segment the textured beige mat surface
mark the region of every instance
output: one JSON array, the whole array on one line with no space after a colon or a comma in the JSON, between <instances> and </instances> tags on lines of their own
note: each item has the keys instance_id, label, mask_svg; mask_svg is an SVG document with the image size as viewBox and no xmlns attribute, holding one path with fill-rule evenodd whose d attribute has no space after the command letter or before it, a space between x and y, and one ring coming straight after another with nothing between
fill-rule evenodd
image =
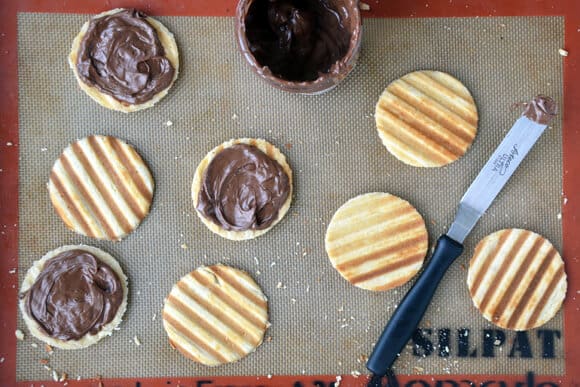
<instances>
[{"instance_id":1,"label":"textured beige mat surface","mask_svg":"<svg viewBox=\"0 0 580 387\"><path fill-rule=\"evenodd\" d=\"M232 18L160 17L176 37L180 49L182 73L167 97L152 109L127 115L102 108L80 91L66 60L71 42L87 15L19 14L20 217L20 279L34 260L60 245L86 243L105 249L119 260L130 280L129 308L119 331L86 350L70 351L57 350L48 357L42 345L28 336L18 344L18 380L52 378L38 360L50 357L50 366L74 376L94 377L210 375L325 374L365 372L360 355L368 355L383 326L410 285L378 294L350 286L332 267L323 248L326 226L335 210L354 195L375 191L389 192L410 201L425 218L432 243L451 223L457 203L475 175L518 116L511 105L542 92L562 101L562 67L558 50L563 44L563 18L379 19L365 20L363 49L356 69L337 89L320 96L287 95L256 79L235 48ZM397 363L397 373L518 373L563 374L563 331L561 314L541 329L518 335L513 332L485 332L494 329L473 307L467 291L465 266L478 239L504 227L524 227L544 235L561 249L560 213L562 176L561 122L559 118L541 139L466 242L466 251L447 273L421 326L432 331L415 338L417 354L409 346ZM67 230L51 206L46 185L53 162L70 142L91 134L115 135L134 145L151 169L157 186L151 212L135 233L118 243L91 240ZM221 262L250 272L269 299L271 328L263 345L252 355L235 364L209 368L190 362L169 347L160 316L164 298L178 278L199 266ZM287 217L268 234L247 242L230 242L211 233L196 216L190 198L190 186L197 164L212 147L234 137L262 137L272 142L286 154L295 174L295 198ZM480 114L479 132L470 150L459 161L439 169L418 169L399 162L380 144L373 117L375 103L388 82L416 69L435 69L451 73L471 90ZM19 315L19 328L27 332ZM545 340L553 338L553 349ZM142 344L132 342L136 335Z\"/></svg>"}]
</instances>

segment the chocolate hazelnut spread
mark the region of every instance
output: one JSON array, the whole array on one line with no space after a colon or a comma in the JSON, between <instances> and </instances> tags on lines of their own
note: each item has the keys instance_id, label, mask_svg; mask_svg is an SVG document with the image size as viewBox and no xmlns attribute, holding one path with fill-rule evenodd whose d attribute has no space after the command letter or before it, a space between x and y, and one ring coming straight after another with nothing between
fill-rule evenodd
<instances>
[{"instance_id":1,"label":"chocolate hazelnut spread","mask_svg":"<svg viewBox=\"0 0 580 387\"><path fill-rule=\"evenodd\" d=\"M79 250L68 250L48 260L34 283L24 295L28 315L37 322L44 331L51 337L62 340L77 340L89 333L94 334L98 333L102 327L113 320L124 298L123 289L120 279L114 270L87 251Z\"/></svg>"},{"instance_id":2,"label":"chocolate hazelnut spread","mask_svg":"<svg viewBox=\"0 0 580 387\"><path fill-rule=\"evenodd\" d=\"M249 49L260 65L267 66L274 75L289 81L315 81L321 74L328 73L332 65L345 56L349 49L351 33L345 17L341 12L345 11L346 7L339 8L329 0L256 0L250 6L245 17L245 29Z\"/></svg>"},{"instance_id":3,"label":"chocolate hazelnut spread","mask_svg":"<svg viewBox=\"0 0 580 387\"><path fill-rule=\"evenodd\" d=\"M244 144L236 144L219 152L208 165L204 175L202 186L199 193L197 208L204 216L223 228L227 230L243 231L248 230L261 230L267 228L277 219L279 211L288 198L290 187L289 177L277 161L273 160L256 147Z\"/></svg>"},{"instance_id":4,"label":"chocolate hazelnut spread","mask_svg":"<svg viewBox=\"0 0 580 387\"><path fill-rule=\"evenodd\" d=\"M77 71L79 76L85 83L95 87L100 91L111 96L121 102L132 104L139 104L147 102L157 94L171 85L175 70L170 61L164 55L164 49L158 37L155 29L148 23L144 14L135 10L123 10L123 11L91 20L80 45L77 63Z\"/></svg>"},{"instance_id":5,"label":"chocolate hazelnut spread","mask_svg":"<svg viewBox=\"0 0 580 387\"><path fill-rule=\"evenodd\" d=\"M546 125L550 123L551 119L556 116L557 112L557 106L555 102L552 98L542 95L538 95L533 99L529 102L525 104L525 109L522 115L537 123Z\"/></svg>"}]
</instances>

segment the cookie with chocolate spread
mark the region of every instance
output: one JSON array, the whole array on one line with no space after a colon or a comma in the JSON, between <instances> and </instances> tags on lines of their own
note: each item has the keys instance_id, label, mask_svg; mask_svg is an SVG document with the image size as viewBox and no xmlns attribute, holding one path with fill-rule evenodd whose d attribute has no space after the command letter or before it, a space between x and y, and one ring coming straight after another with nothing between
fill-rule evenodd
<instances>
[{"instance_id":1,"label":"cookie with chocolate spread","mask_svg":"<svg viewBox=\"0 0 580 387\"><path fill-rule=\"evenodd\" d=\"M69 64L74 73L80 87L84 91L94 100L106 108L126 112L131 112L151 107L165 96L178 76L179 60L176 42L171 32L158 21L133 9L115 9L97 15L83 25L79 34L75 37L69 57Z\"/></svg>"},{"instance_id":2,"label":"cookie with chocolate spread","mask_svg":"<svg viewBox=\"0 0 580 387\"><path fill-rule=\"evenodd\" d=\"M468 89L459 81L450 75L439 71L417 71L405 75L387 86L376 105L375 115L376 125L380 139L389 152L406 164L419 167L437 167L446 165L463 156L472 143L477 133L478 113L473 99Z\"/></svg>"},{"instance_id":3,"label":"cookie with chocolate spread","mask_svg":"<svg viewBox=\"0 0 580 387\"><path fill-rule=\"evenodd\" d=\"M212 231L227 239L236 240L252 239L267 232L284 217L290 206L293 188L292 171L283 154L274 146L264 140L244 138L228 141L218 146L208 153L199 165L195 173L192 185L192 198L195 209L202 222Z\"/></svg>"},{"instance_id":4,"label":"cookie with chocolate spread","mask_svg":"<svg viewBox=\"0 0 580 387\"><path fill-rule=\"evenodd\" d=\"M567 286L567 278L562 258L556 249L547 239L531 231L520 229L505 229L493 233L482 239L477 245L470 261L467 279L467 283L473 303L487 320L505 329L526 330L541 326L554 317L561 307L565 297Z\"/></svg>"},{"instance_id":5,"label":"cookie with chocolate spread","mask_svg":"<svg viewBox=\"0 0 580 387\"><path fill-rule=\"evenodd\" d=\"M163 312L163 324L172 347L188 358L196 362L210 366L214 366L237 361L251 353L262 343L265 332L269 325L267 299L260 288L248 274L240 270L219 264L207 267L200 267L180 279L173 287L165 301Z\"/></svg>"},{"instance_id":6,"label":"cookie with chocolate spread","mask_svg":"<svg viewBox=\"0 0 580 387\"><path fill-rule=\"evenodd\" d=\"M50 345L62 349L77 349L87 347L110 335L121 322L127 306L127 279L118 262L109 254L95 247L80 245L78 246L64 246L49 252L31 266L22 282L19 305L24 321L32 335Z\"/></svg>"},{"instance_id":7,"label":"cookie with chocolate spread","mask_svg":"<svg viewBox=\"0 0 580 387\"><path fill-rule=\"evenodd\" d=\"M154 187L153 178L146 164L134 148L118 138L108 136L94 135L79 140L69 145L55 162L50 174L48 189L51 201L56 211L68 228L80 234L94 238L118 241L136 229L149 212L153 197Z\"/></svg>"},{"instance_id":8,"label":"cookie with chocolate spread","mask_svg":"<svg viewBox=\"0 0 580 387\"><path fill-rule=\"evenodd\" d=\"M367 290L380 291L387 290L402 285L412 278L421 268L427 252L428 244L428 235L423 218L409 202L390 194L377 192L360 195L349 200L338 209L329 223L325 240L325 248L332 265L347 281L356 286Z\"/></svg>"}]
</instances>

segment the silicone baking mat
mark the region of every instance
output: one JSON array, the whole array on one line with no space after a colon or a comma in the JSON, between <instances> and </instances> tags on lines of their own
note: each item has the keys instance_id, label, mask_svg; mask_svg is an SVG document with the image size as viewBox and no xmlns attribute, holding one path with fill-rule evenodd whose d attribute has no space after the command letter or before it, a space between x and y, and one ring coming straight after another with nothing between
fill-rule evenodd
<instances>
[{"instance_id":1,"label":"silicone baking mat","mask_svg":"<svg viewBox=\"0 0 580 387\"><path fill-rule=\"evenodd\" d=\"M20 281L33 261L59 245L84 243L100 247L118 258L130 280L129 308L119 331L88 349L47 354L42 343L30 337L19 315L16 326L25 333L25 339L17 343L16 380L50 380L54 375L39 361L49 359L48 367L73 379L118 378L170 378L261 375L260 383L281 383L280 375L350 375L342 383L364 383L364 360L393 310L411 284L387 292L373 293L352 287L331 267L324 250L324 231L334 211L348 199L364 192L386 191L410 201L425 218L432 244L451 222L460 197L519 114L513 105L540 93L551 95L563 106L562 56L557 51L564 46L564 17L425 18L366 18L361 56L353 73L333 91L316 97L281 93L255 78L235 48L232 18L168 16L157 17L175 34L180 50L181 75L167 97L152 109L127 115L101 108L80 91L66 61L71 41L89 15L22 12L18 14L19 167L18 276ZM434 374L446 379L466 375L500 375L517 380L561 380L566 377L566 347L569 337L561 313L542 328L521 333L499 329L484 320L472 305L465 284L467 262L479 238L505 227L527 228L546 236L562 253L562 215L573 198L563 192L563 113L545 134L467 240L465 252L448 272L419 328L395 366L395 372L422 383L435 383ZM151 213L136 231L120 243L104 242L82 237L66 229L52 208L45 187L53 162L70 142L91 134L114 135L132 144L147 162L155 178L156 190ZM268 295L271 326L257 351L239 362L211 369L191 362L170 348L160 320L163 300L176 280L195 268L220 262L248 271ZM264 138L278 146L287 157L294 171L295 197L287 217L267 234L249 242L230 242L211 233L196 217L190 198L190 184L197 164L213 146L234 137ZM382 147L374 126L374 104L387 83L416 69L435 69L450 73L463 82L473 94L480 116L478 136L465 156L449 166L436 169L417 169L399 162ZM572 258L563 254L570 273Z\"/></svg>"}]
</instances>

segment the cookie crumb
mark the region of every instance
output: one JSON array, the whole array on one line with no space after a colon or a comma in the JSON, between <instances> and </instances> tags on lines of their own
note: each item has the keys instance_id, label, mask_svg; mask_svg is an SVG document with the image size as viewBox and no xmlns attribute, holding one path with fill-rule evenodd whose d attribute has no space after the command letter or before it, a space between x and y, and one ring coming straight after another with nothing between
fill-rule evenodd
<instances>
[{"instance_id":1,"label":"cookie crumb","mask_svg":"<svg viewBox=\"0 0 580 387\"><path fill-rule=\"evenodd\" d=\"M168 127L171 126L173 125L173 122L169 120L164 124Z\"/></svg>"},{"instance_id":2,"label":"cookie crumb","mask_svg":"<svg viewBox=\"0 0 580 387\"><path fill-rule=\"evenodd\" d=\"M58 373L54 370L52 370L52 377L53 381L57 382L59 381L59 377Z\"/></svg>"},{"instance_id":3,"label":"cookie crumb","mask_svg":"<svg viewBox=\"0 0 580 387\"><path fill-rule=\"evenodd\" d=\"M179 246L183 249L187 249L188 247L188 245L184 243Z\"/></svg>"},{"instance_id":4,"label":"cookie crumb","mask_svg":"<svg viewBox=\"0 0 580 387\"><path fill-rule=\"evenodd\" d=\"M413 368L413 372L416 374L420 374L425 372L423 371L425 371L423 367L418 366L414 366Z\"/></svg>"},{"instance_id":5,"label":"cookie crumb","mask_svg":"<svg viewBox=\"0 0 580 387\"><path fill-rule=\"evenodd\" d=\"M15 337L16 335L17 340L23 341L25 337L23 332L19 329L18 328L15 332Z\"/></svg>"},{"instance_id":6,"label":"cookie crumb","mask_svg":"<svg viewBox=\"0 0 580 387\"><path fill-rule=\"evenodd\" d=\"M31 347L36 348L38 348L38 344L34 343L31 343Z\"/></svg>"},{"instance_id":7,"label":"cookie crumb","mask_svg":"<svg viewBox=\"0 0 580 387\"><path fill-rule=\"evenodd\" d=\"M357 378L361 376L361 373L357 370L353 370L351 373L351 375L355 378Z\"/></svg>"},{"instance_id":8,"label":"cookie crumb","mask_svg":"<svg viewBox=\"0 0 580 387\"><path fill-rule=\"evenodd\" d=\"M362 2L360 2L359 5L359 9L363 11L370 11L370 9L371 9L369 4Z\"/></svg>"},{"instance_id":9,"label":"cookie crumb","mask_svg":"<svg viewBox=\"0 0 580 387\"><path fill-rule=\"evenodd\" d=\"M232 116L232 120L237 120L238 118L238 116L235 112Z\"/></svg>"},{"instance_id":10,"label":"cookie crumb","mask_svg":"<svg viewBox=\"0 0 580 387\"><path fill-rule=\"evenodd\" d=\"M278 284L276 286L277 289L281 289L283 286L282 282L278 282Z\"/></svg>"},{"instance_id":11,"label":"cookie crumb","mask_svg":"<svg viewBox=\"0 0 580 387\"><path fill-rule=\"evenodd\" d=\"M566 57L567 57L569 53L568 52L568 51L562 48L561 47L558 51L561 56Z\"/></svg>"},{"instance_id":12,"label":"cookie crumb","mask_svg":"<svg viewBox=\"0 0 580 387\"><path fill-rule=\"evenodd\" d=\"M141 343L138 337L136 336L134 336L133 340L136 345L139 346L141 345Z\"/></svg>"},{"instance_id":13,"label":"cookie crumb","mask_svg":"<svg viewBox=\"0 0 580 387\"><path fill-rule=\"evenodd\" d=\"M336 376L336 381L334 385L335 387L339 387L341 383L342 379L343 378L339 375Z\"/></svg>"},{"instance_id":14,"label":"cookie crumb","mask_svg":"<svg viewBox=\"0 0 580 387\"><path fill-rule=\"evenodd\" d=\"M50 345L46 344L45 343L44 349L45 347L45 350L49 355L53 353L54 352L52 347Z\"/></svg>"}]
</instances>

